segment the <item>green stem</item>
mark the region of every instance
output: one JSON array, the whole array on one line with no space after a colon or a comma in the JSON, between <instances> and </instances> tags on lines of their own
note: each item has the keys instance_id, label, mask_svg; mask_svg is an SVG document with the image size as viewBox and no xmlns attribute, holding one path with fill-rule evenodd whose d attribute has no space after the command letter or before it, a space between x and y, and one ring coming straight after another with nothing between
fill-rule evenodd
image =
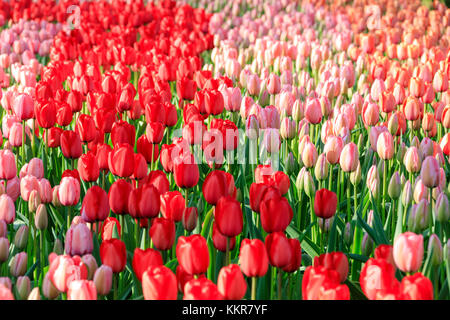
<instances>
[{"instance_id":1,"label":"green stem","mask_svg":"<svg viewBox=\"0 0 450 320\"><path fill-rule=\"evenodd\" d=\"M282 300L282 270L283 269L279 268L278 277L278 300Z\"/></svg>"},{"instance_id":2,"label":"green stem","mask_svg":"<svg viewBox=\"0 0 450 320\"><path fill-rule=\"evenodd\" d=\"M257 279L256 277L252 277L251 294L251 300L256 300L256 291L257 283Z\"/></svg>"}]
</instances>

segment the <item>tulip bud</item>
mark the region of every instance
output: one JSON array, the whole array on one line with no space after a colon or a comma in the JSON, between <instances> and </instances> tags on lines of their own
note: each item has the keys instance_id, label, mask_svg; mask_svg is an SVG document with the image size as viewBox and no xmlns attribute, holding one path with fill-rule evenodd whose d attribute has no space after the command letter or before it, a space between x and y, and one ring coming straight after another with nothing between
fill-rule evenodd
<instances>
[{"instance_id":1,"label":"tulip bud","mask_svg":"<svg viewBox=\"0 0 450 320\"><path fill-rule=\"evenodd\" d=\"M289 153L285 159L285 165L286 173L289 175L293 174L296 170L297 166L294 156L292 152L289 152Z\"/></svg>"},{"instance_id":2,"label":"tulip bud","mask_svg":"<svg viewBox=\"0 0 450 320\"><path fill-rule=\"evenodd\" d=\"M420 233L428 227L429 223L429 219L430 217L428 207L428 202L426 199L422 199L419 203L412 206L410 214L408 218L408 229L416 233Z\"/></svg>"},{"instance_id":3,"label":"tulip bud","mask_svg":"<svg viewBox=\"0 0 450 320\"><path fill-rule=\"evenodd\" d=\"M53 248L53 252L57 254L58 255L62 255L64 252L63 245L60 239L55 239L54 245Z\"/></svg>"},{"instance_id":4,"label":"tulip bud","mask_svg":"<svg viewBox=\"0 0 450 320\"><path fill-rule=\"evenodd\" d=\"M294 120L294 121L298 122L304 118L304 106L300 100L296 100L293 105L292 112L292 116Z\"/></svg>"},{"instance_id":5,"label":"tulip bud","mask_svg":"<svg viewBox=\"0 0 450 320\"><path fill-rule=\"evenodd\" d=\"M304 188L304 175L306 171L307 170L303 167L299 172L299 173L296 179L296 183L295 184L299 195L303 192Z\"/></svg>"},{"instance_id":6,"label":"tulip bud","mask_svg":"<svg viewBox=\"0 0 450 320\"><path fill-rule=\"evenodd\" d=\"M409 180L407 180L403 188L401 198L403 206L407 206L411 203L413 198L413 194L411 184Z\"/></svg>"},{"instance_id":7,"label":"tulip bud","mask_svg":"<svg viewBox=\"0 0 450 320\"><path fill-rule=\"evenodd\" d=\"M188 207L184 209L182 216L182 222L184 229L190 232L190 231L194 230L197 225L198 216L198 212L196 207Z\"/></svg>"},{"instance_id":8,"label":"tulip bud","mask_svg":"<svg viewBox=\"0 0 450 320\"><path fill-rule=\"evenodd\" d=\"M323 180L327 178L328 176L328 162L324 153L323 153L319 155L319 156L316 163L314 173L315 171L315 176L317 180Z\"/></svg>"},{"instance_id":9,"label":"tulip bud","mask_svg":"<svg viewBox=\"0 0 450 320\"><path fill-rule=\"evenodd\" d=\"M34 287L36 288L33 288L28 296L28 299L26 300L41 300L40 291L39 292L39 287Z\"/></svg>"},{"instance_id":10,"label":"tulip bud","mask_svg":"<svg viewBox=\"0 0 450 320\"><path fill-rule=\"evenodd\" d=\"M106 295L110 292L112 285L112 279L113 273L111 267L110 267L106 265L101 265L95 272L95 274L93 280L97 290L98 295Z\"/></svg>"},{"instance_id":11,"label":"tulip bud","mask_svg":"<svg viewBox=\"0 0 450 320\"><path fill-rule=\"evenodd\" d=\"M361 249L363 255L368 257L372 254L373 250L373 244L374 244L373 240L369 235L368 233L365 233L362 240Z\"/></svg>"},{"instance_id":12,"label":"tulip bud","mask_svg":"<svg viewBox=\"0 0 450 320\"><path fill-rule=\"evenodd\" d=\"M10 262L10 272L12 276L17 277L22 276L26 273L27 269L27 253L23 252L20 252L13 257Z\"/></svg>"},{"instance_id":13,"label":"tulip bud","mask_svg":"<svg viewBox=\"0 0 450 320\"><path fill-rule=\"evenodd\" d=\"M423 162L420 174L421 179L424 185L429 188L433 188L437 186L438 186L439 180L439 166L437 161L434 157L430 156L427 156Z\"/></svg>"},{"instance_id":14,"label":"tulip bud","mask_svg":"<svg viewBox=\"0 0 450 320\"><path fill-rule=\"evenodd\" d=\"M449 201L447 195L443 192L441 192L438 196L435 204L434 213L436 220L442 223L447 223L450 219L450 210Z\"/></svg>"},{"instance_id":15,"label":"tulip bud","mask_svg":"<svg viewBox=\"0 0 450 320\"><path fill-rule=\"evenodd\" d=\"M49 277L49 273L45 273L47 274L44 277L43 283L42 285L43 295L48 299L52 300L59 296L59 292L53 284Z\"/></svg>"},{"instance_id":16,"label":"tulip bud","mask_svg":"<svg viewBox=\"0 0 450 320\"><path fill-rule=\"evenodd\" d=\"M402 143L398 146L397 155L396 153L396 158L399 162L403 162L403 160L407 150L407 148L404 142L400 142Z\"/></svg>"},{"instance_id":17,"label":"tulip bud","mask_svg":"<svg viewBox=\"0 0 450 320\"><path fill-rule=\"evenodd\" d=\"M255 115L251 115L247 118L246 123L246 134L249 140L254 140L258 139L259 133L259 124L257 119Z\"/></svg>"},{"instance_id":18,"label":"tulip bud","mask_svg":"<svg viewBox=\"0 0 450 320\"><path fill-rule=\"evenodd\" d=\"M393 199L397 199L400 197L401 191L401 182L399 173L396 170L390 180L390 182L388 188L388 192L389 196Z\"/></svg>"},{"instance_id":19,"label":"tulip bud","mask_svg":"<svg viewBox=\"0 0 450 320\"><path fill-rule=\"evenodd\" d=\"M363 151L364 145L365 147L365 142L363 136L364 135L359 135L358 137L357 146L359 154L361 154ZM370 150L372 150L371 148Z\"/></svg>"},{"instance_id":20,"label":"tulip bud","mask_svg":"<svg viewBox=\"0 0 450 320\"><path fill-rule=\"evenodd\" d=\"M0 237L0 265L4 262L8 260L9 254L9 243L8 238L4 237Z\"/></svg>"},{"instance_id":21,"label":"tulip bud","mask_svg":"<svg viewBox=\"0 0 450 320\"><path fill-rule=\"evenodd\" d=\"M47 228L48 224L48 216L46 208L44 204L40 204L37 209L36 211L35 218L35 225L38 230L44 230Z\"/></svg>"},{"instance_id":22,"label":"tulip bud","mask_svg":"<svg viewBox=\"0 0 450 320\"><path fill-rule=\"evenodd\" d=\"M88 280L92 280L94 275L94 274L98 267L98 265L95 258L92 254L84 254L82 258L83 263L87 266L88 274Z\"/></svg>"},{"instance_id":23,"label":"tulip bud","mask_svg":"<svg viewBox=\"0 0 450 320\"><path fill-rule=\"evenodd\" d=\"M39 192L36 190L32 190L29 197L28 205L29 211L33 213L36 212L37 208L41 203L41 200Z\"/></svg>"},{"instance_id":24,"label":"tulip bud","mask_svg":"<svg viewBox=\"0 0 450 320\"><path fill-rule=\"evenodd\" d=\"M353 185L358 185L362 178L361 171L361 166L359 162L356 170L350 173L350 180Z\"/></svg>"},{"instance_id":25,"label":"tulip bud","mask_svg":"<svg viewBox=\"0 0 450 320\"><path fill-rule=\"evenodd\" d=\"M305 171L304 178L304 189L306 194L309 198L313 198L316 192L316 189L313 178L310 172L309 171Z\"/></svg>"},{"instance_id":26,"label":"tulip bud","mask_svg":"<svg viewBox=\"0 0 450 320\"><path fill-rule=\"evenodd\" d=\"M443 259L443 250L441 242L439 238L436 234L432 234L429 239L428 246L428 252L429 258L431 255L431 262L433 266L438 266L442 263Z\"/></svg>"},{"instance_id":27,"label":"tulip bud","mask_svg":"<svg viewBox=\"0 0 450 320\"><path fill-rule=\"evenodd\" d=\"M353 240L353 232L351 224L348 222L347 221L344 231L344 240L348 247L349 246L352 244Z\"/></svg>"},{"instance_id":28,"label":"tulip bud","mask_svg":"<svg viewBox=\"0 0 450 320\"><path fill-rule=\"evenodd\" d=\"M59 200L59 185L57 186L55 186L52 191L52 204L56 207L60 207L61 205L60 201Z\"/></svg>"},{"instance_id":29,"label":"tulip bud","mask_svg":"<svg viewBox=\"0 0 450 320\"><path fill-rule=\"evenodd\" d=\"M30 292L30 281L29 277L25 276L19 276L15 285L16 293L16 294L20 300L26 300Z\"/></svg>"},{"instance_id":30,"label":"tulip bud","mask_svg":"<svg viewBox=\"0 0 450 320\"><path fill-rule=\"evenodd\" d=\"M25 248L27 244L28 236L28 227L25 225L22 225L17 231L14 240L15 247L19 250L21 250Z\"/></svg>"},{"instance_id":31,"label":"tulip bud","mask_svg":"<svg viewBox=\"0 0 450 320\"><path fill-rule=\"evenodd\" d=\"M399 120L398 115L395 111L390 118L388 122L388 131L392 134L390 135L394 135L397 133L399 126Z\"/></svg>"}]
</instances>

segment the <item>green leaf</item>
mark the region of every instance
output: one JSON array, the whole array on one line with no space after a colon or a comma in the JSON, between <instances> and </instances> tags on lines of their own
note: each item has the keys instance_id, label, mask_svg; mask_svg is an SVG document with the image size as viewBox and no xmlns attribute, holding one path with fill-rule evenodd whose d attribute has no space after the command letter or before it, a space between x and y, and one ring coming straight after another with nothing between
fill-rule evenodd
<instances>
[{"instance_id":1,"label":"green leaf","mask_svg":"<svg viewBox=\"0 0 450 320\"><path fill-rule=\"evenodd\" d=\"M360 286L356 283L347 279L345 282L345 283L348 287L349 288L352 300L367 300L367 298L364 294L360 288Z\"/></svg>"}]
</instances>

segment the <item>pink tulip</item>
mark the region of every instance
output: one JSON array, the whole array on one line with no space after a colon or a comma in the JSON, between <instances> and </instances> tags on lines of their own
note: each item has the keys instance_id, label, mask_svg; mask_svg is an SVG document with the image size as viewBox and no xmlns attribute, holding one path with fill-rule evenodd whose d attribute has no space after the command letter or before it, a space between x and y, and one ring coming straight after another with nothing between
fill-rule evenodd
<instances>
[{"instance_id":1,"label":"pink tulip","mask_svg":"<svg viewBox=\"0 0 450 320\"><path fill-rule=\"evenodd\" d=\"M24 176L20 181L20 190L22 199L26 201L29 201L30 195L33 190L37 191L39 194L40 188L40 186L38 180L35 176L29 175Z\"/></svg>"},{"instance_id":2,"label":"pink tulip","mask_svg":"<svg viewBox=\"0 0 450 320\"><path fill-rule=\"evenodd\" d=\"M341 153L340 160L340 165L343 171L346 172L351 172L355 171L358 165L359 161L359 154L358 149L355 143L351 142L344 146L344 147Z\"/></svg>"},{"instance_id":3,"label":"pink tulip","mask_svg":"<svg viewBox=\"0 0 450 320\"><path fill-rule=\"evenodd\" d=\"M75 281L71 281L68 287L67 298L67 300L97 300L97 292L96 287L93 281L85 280L73 280Z\"/></svg>"},{"instance_id":4,"label":"pink tulip","mask_svg":"<svg viewBox=\"0 0 450 320\"><path fill-rule=\"evenodd\" d=\"M70 177L64 177L61 181L58 192L58 198L60 202L63 206L72 206L76 205L79 201L80 197L80 184L76 178Z\"/></svg>"},{"instance_id":5,"label":"pink tulip","mask_svg":"<svg viewBox=\"0 0 450 320\"><path fill-rule=\"evenodd\" d=\"M400 235L394 240L393 251L394 260L397 267L401 270L405 272L416 272L421 266L423 258L424 251L423 244L423 236L408 231Z\"/></svg>"},{"instance_id":6,"label":"pink tulip","mask_svg":"<svg viewBox=\"0 0 450 320\"><path fill-rule=\"evenodd\" d=\"M65 250L66 254L73 256L77 255L81 256L92 253L93 249L93 241L91 232L85 223L79 223L75 225L72 225L69 229L66 234L65 241Z\"/></svg>"},{"instance_id":7,"label":"pink tulip","mask_svg":"<svg viewBox=\"0 0 450 320\"><path fill-rule=\"evenodd\" d=\"M29 161L27 170L27 174L34 176L39 179L40 179L44 177L44 170L43 161L40 159L38 158L34 158Z\"/></svg>"},{"instance_id":8,"label":"pink tulip","mask_svg":"<svg viewBox=\"0 0 450 320\"><path fill-rule=\"evenodd\" d=\"M440 173L439 172L440 167L436 159L432 156L427 156L423 162L420 174L422 182L426 187L431 188L438 186L439 182Z\"/></svg>"},{"instance_id":9,"label":"pink tulip","mask_svg":"<svg viewBox=\"0 0 450 320\"><path fill-rule=\"evenodd\" d=\"M15 160L15 155L9 150L0 150L0 179L10 180L11 179L17 176L17 170Z\"/></svg>"},{"instance_id":10,"label":"pink tulip","mask_svg":"<svg viewBox=\"0 0 450 320\"><path fill-rule=\"evenodd\" d=\"M377 141L377 151L380 158L384 160L391 160L394 154L394 143L392 135L387 131L385 131L380 134Z\"/></svg>"},{"instance_id":11,"label":"pink tulip","mask_svg":"<svg viewBox=\"0 0 450 320\"><path fill-rule=\"evenodd\" d=\"M13 201L8 195L4 194L3 193L0 197L0 220L5 220L6 224L10 224L14 222L15 216L15 206Z\"/></svg>"}]
</instances>

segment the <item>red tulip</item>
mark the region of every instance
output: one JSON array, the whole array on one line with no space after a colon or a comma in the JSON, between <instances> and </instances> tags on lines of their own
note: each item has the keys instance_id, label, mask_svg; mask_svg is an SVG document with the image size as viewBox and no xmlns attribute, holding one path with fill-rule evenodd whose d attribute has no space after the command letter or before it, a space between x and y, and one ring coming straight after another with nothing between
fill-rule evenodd
<instances>
[{"instance_id":1,"label":"red tulip","mask_svg":"<svg viewBox=\"0 0 450 320\"><path fill-rule=\"evenodd\" d=\"M277 198L281 197L281 194L277 188L269 186L265 183L252 183L250 187L249 193L250 197L250 205L251 209L255 212L260 212L260 203L263 201L268 200L272 198Z\"/></svg>"},{"instance_id":2,"label":"red tulip","mask_svg":"<svg viewBox=\"0 0 450 320\"><path fill-rule=\"evenodd\" d=\"M204 101L205 105L206 113L212 115L217 115L221 114L224 108L224 100L222 95L220 91L216 90L205 90L204 97Z\"/></svg>"},{"instance_id":3,"label":"red tulip","mask_svg":"<svg viewBox=\"0 0 450 320\"><path fill-rule=\"evenodd\" d=\"M207 244L205 238L197 234L186 237L184 236L179 236L176 248L176 254L179 264L190 274L199 274L204 273L207 271L209 264L209 252Z\"/></svg>"},{"instance_id":4,"label":"red tulip","mask_svg":"<svg viewBox=\"0 0 450 320\"><path fill-rule=\"evenodd\" d=\"M96 129L94 119L90 116L85 114L81 114L78 118L76 122L75 131L80 137L80 140L84 142L88 142L94 140L95 138Z\"/></svg>"},{"instance_id":5,"label":"red tulip","mask_svg":"<svg viewBox=\"0 0 450 320\"><path fill-rule=\"evenodd\" d=\"M119 215L128 214L128 201L130 193L133 189L130 183L123 179L117 179L111 186L108 193L109 203L112 212Z\"/></svg>"},{"instance_id":6,"label":"red tulip","mask_svg":"<svg viewBox=\"0 0 450 320\"><path fill-rule=\"evenodd\" d=\"M110 209L109 204L107 192L98 186L93 186L87 190L85 197L84 197L81 209L81 215L83 219L87 222L103 221L108 217Z\"/></svg>"},{"instance_id":7,"label":"red tulip","mask_svg":"<svg viewBox=\"0 0 450 320\"><path fill-rule=\"evenodd\" d=\"M384 259L394 266L396 268L393 255L393 247L392 245L382 244L375 249L374 254L375 259Z\"/></svg>"},{"instance_id":8,"label":"red tulip","mask_svg":"<svg viewBox=\"0 0 450 320\"><path fill-rule=\"evenodd\" d=\"M361 271L360 276L360 282L361 288L363 292L370 300L374 300L383 298L386 294L390 294L398 290L400 284L395 277L395 269L390 263L383 259L378 259L370 258L364 265Z\"/></svg>"},{"instance_id":9,"label":"red tulip","mask_svg":"<svg viewBox=\"0 0 450 320\"><path fill-rule=\"evenodd\" d=\"M223 171L215 170L207 175L203 183L202 187L202 191L206 201L210 204L215 206L221 197L226 196L231 196L235 198L237 190L235 186L234 180L233 176L229 173Z\"/></svg>"},{"instance_id":10,"label":"red tulip","mask_svg":"<svg viewBox=\"0 0 450 320\"><path fill-rule=\"evenodd\" d=\"M131 191L129 196L128 203L128 211L131 216L135 218L152 218L157 216L160 210L160 197L158 192L156 188L151 185L147 183Z\"/></svg>"},{"instance_id":11,"label":"red tulip","mask_svg":"<svg viewBox=\"0 0 450 320\"><path fill-rule=\"evenodd\" d=\"M214 218L218 228L221 234L228 237L234 237L241 233L243 228L243 215L240 203L232 197L228 196L220 198L214 210Z\"/></svg>"},{"instance_id":12,"label":"red tulip","mask_svg":"<svg viewBox=\"0 0 450 320\"><path fill-rule=\"evenodd\" d=\"M168 268L162 265L160 266L149 266L143 274L142 281L143 294L145 300L177 300L177 280L175 274Z\"/></svg>"},{"instance_id":13,"label":"red tulip","mask_svg":"<svg viewBox=\"0 0 450 320\"><path fill-rule=\"evenodd\" d=\"M127 144L117 144L114 148L108 155L108 163L109 169L112 174L122 177L128 177L132 175L134 170L134 153L131 145Z\"/></svg>"},{"instance_id":14,"label":"red tulip","mask_svg":"<svg viewBox=\"0 0 450 320\"><path fill-rule=\"evenodd\" d=\"M176 83L177 94L180 100L193 100L196 89L196 85L194 81L187 78L181 78L183 79L178 79Z\"/></svg>"},{"instance_id":15,"label":"red tulip","mask_svg":"<svg viewBox=\"0 0 450 320\"><path fill-rule=\"evenodd\" d=\"M161 204L160 209L162 214L164 218L174 220L176 223L182 219L183 212L185 208L185 200L182 195L179 191L169 191L160 195L160 202Z\"/></svg>"},{"instance_id":16,"label":"red tulip","mask_svg":"<svg viewBox=\"0 0 450 320\"><path fill-rule=\"evenodd\" d=\"M173 245L175 240L176 230L174 221L169 219L161 218L153 218L151 227L149 231L150 236L155 247L159 250L166 250L170 249Z\"/></svg>"},{"instance_id":17,"label":"red tulip","mask_svg":"<svg viewBox=\"0 0 450 320\"><path fill-rule=\"evenodd\" d=\"M194 230L197 225L198 215L198 211L196 207L188 207L183 210L182 217L182 222L184 229L190 232L190 231Z\"/></svg>"},{"instance_id":18,"label":"red tulip","mask_svg":"<svg viewBox=\"0 0 450 320\"><path fill-rule=\"evenodd\" d=\"M127 257L126 247L124 242L118 239L112 239L103 241L100 247L100 254L101 262L106 265L110 266L114 273L118 273L124 270L126 265Z\"/></svg>"},{"instance_id":19,"label":"red tulip","mask_svg":"<svg viewBox=\"0 0 450 320\"><path fill-rule=\"evenodd\" d=\"M82 155L79 159L77 164L79 175L80 173L80 178L84 181L89 182L93 182L97 180L99 176L100 172L100 171L97 159L93 153L92 152L88 152L88 153Z\"/></svg>"},{"instance_id":20,"label":"red tulip","mask_svg":"<svg viewBox=\"0 0 450 320\"><path fill-rule=\"evenodd\" d=\"M314 211L317 216L321 218L326 219L330 218L336 213L337 203L337 197L335 193L326 189L321 189L316 192L314 202Z\"/></svg>"},{"instance_id":21,"label":"red tulip","mask_svg":"<svg viewBox=\"0 0 450 320\"><path fill-rule=\"evenodd\" d=\"M413 275L404 277L401 282L399 291L400 291L404 300L433 300L433 285L431 281L426 277L419 272Z\"/></svg>"},{"instance_id":22,"label":"red tulip","mask_svg":"<svg viewBox=\"0 0 450 320\"><path fill-rule=\"evenodd\" d=\"M54 102L50 101L50 102L43 104L43 105L36 108L36 118L40 127L48 129L49 128L53 127L56 121L56 107Z\"/></svg>"},{"instance_id":23,"label":"red tulip","mask_svg":"<svg viewBox=\"0 0 450 320\"><path fill-rule=\"evenodd\" d=\"M284 231L287 227L291 221L293 217L293 211L286 198L282 197L274 197L267 200L262 201L260 205L261 221L262 226L265 231L269 233L273 232Z\"/></svg>"},{"instance_id":24,"label":"red tulip","mask_svg":"<svg viewBox=\"0 0 450 320\"><path fill-rule=\"evenodd\" d=\"M146 131L146 136L149 142L153 144L158 144L161 142L164 135L165 125L159 122L151 122L147 124Z\"/></svg>"},{"instance_id":25,"label":"red tulip","mask_svg":"<svg viewBox=\"0 0 450 320\"><path fill-rule=\"evenodd\" d=\"M230 265L223 267L220 271L218 276L217 285L219 291L225 299L230 300L241 300L245 295L247 288L247 284L241 271L239 266L236 264L230 264Z\"/></svg>"},{"instance_id":26,"label":"red tulip","mask_svg":"<svg viewBox=\"0 0 450 320\"><path fill-rule=\"evenodd\" d=\"M302 285L302 294L304 300L350 300L350 295L348 287L339 283L339 275L337 271L328 269L321 266L315 267L310 266L306 270L303 276Z\"/></svg>"},{"instance_id":27,"label":"red tulip","mask_svg":"<svg viewBox=\"0 0 450 320\"><path fill-rule=\"evenodd\" d=\"M133 271L135 272L136 276L141 283L142 281L142 277L145 271L151 266L158 266L163 265L163 261L160 252L154 249L149 248L145 250L139 249L141 248L136 248L134 252L132 263Z\"/></svg>"},{"instance_id":28,"label":"red tulip","mask_svg":"<svg viewBox=\"0 0 450 320\"><path fill-rule=\"evenodd\" d=\"M135 138L136 130L134 126L125 121L121 120L119 120L112 125L111 134L111 140L113 145L119 144L126 143L132 146L134 146L135 142Z\"/></svg>"},{"instance_id":29,"label":"red tulip","mask_svg":"<svg viewBox=\"0 0 450 320\"><path fill-rule=\"evenodd\" d=\"M112 150L112 149L109 145L102 143L98 144L97 143L96 156L97 162L98 164L99 170L105 171L109 171L109 167L108 162L109 154Z\"/></svg>"},{"instance_id":30,"label":"red tulip","mask_svg":"<svg viewBox=\"0 0 450 320\"><path fill-rule=\"evenodd\" d=\"M267 272L268 268L268 257L266 248L264 244L261 240L257 239L244 239L241 243L239 258L239 262L242 270L244 274L248 277L260 277L264 276Z\"/></svg>"},{"instance_id":31,"label":"red tulip","mask_svg":"<svg viewBox=\"0 0 450 320\"><path fill-rule=\"evenodd\" d=\"M341 283L345 281L347 277L349 268L348 264L348 260L344 253L340 252L332 252L323 254L318 257L314 257L314 267L321 266L325 267L327 269L333 270L337 271L339 275L339 279Z\"/></svg>"},{"instance_id":32,"label":"red tulip","mask_svg":"<svg viewBox=\"0 0 450 320\"><path fill-rule=\"evenodd\" d=\"M80 138L78 134L73 131L67 130L69 131L63 131L60 138L60 142L61 150L64 156L67 158L75 159L80 157L82 153L82 147Z\"/></svg>"},{"instance_id":33,"label":"red tulip","mask_svg":"<svg viewBox=\"0 0 450 320\"><path fill-rule=\"evenodd\" d=\"M134 156L134 170L132 176L131 174L131 178L136 180L140 180L146 177L147 175L148 168L147 163L143 155L139 154L140 153L135 153Z\"/></svg>"},{"instance_id":34,"label":"red tulip","mask_svg":"<svg viewBox=\"0 0 450 320\"><path fill-rule=\"evenodd\" d=\"M211 280L204 278L198 279L193 279L186 283L184 287L184 295L183 300L223 300L223 296L220 293L217 287Z\"/></svg>"},{"instance_id":35,"label":"red tulip","mask_svg":"<svg viewBox=\"0 0 450 320\"><path fill-rule=\"evenodd\" d=\"M151 171L148 176L148 178L145 182L155 187L157 190L159 194L163 194L169 191L169 182L166 175L165 175L163 171L157 170L155 171ZM144 181L141 182L144 183Z\"/></svg>"},{"instance_id":36,"label":"red tulip","mask_svg":"<svg viewBox=\"0 0 450 320\"><path fill-rule=\"evenodd\" d=\"M288 240L283 232L276 232L268 234L265 240L265 244L268 254L270 264L276 267L281 268L289 264L292 258L292 253L290 248L290 244Z\"/></svg>"},{"instance_id":37,"label":"red tulip","mask_svg":"<svg viewBox=\"0 0 450 320\"><path fill-rule=\"evenodd\" d=\"M198 165L195 163L193 154L186 154L175 160L173 165L174 169L174 175L175 181L178 187L183 188L191 188L198 184L199 176L199 172Z\"/></svg>"}]
</instances>

